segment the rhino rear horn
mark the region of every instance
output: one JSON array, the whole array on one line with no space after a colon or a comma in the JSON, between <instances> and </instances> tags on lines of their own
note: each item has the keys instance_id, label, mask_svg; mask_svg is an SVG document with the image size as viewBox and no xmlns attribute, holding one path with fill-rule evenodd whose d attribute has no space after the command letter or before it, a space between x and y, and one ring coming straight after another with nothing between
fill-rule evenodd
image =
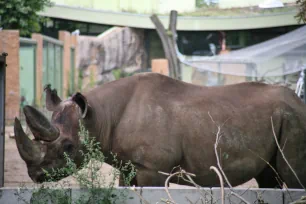
<instances>
[{"instance_id":1,"label":"rhino rear horn","mask_svg":"<svg viewBox=\"0 0 306 204\"><path fill-rule=\"evenodd\" d=\"M44 87L44 91L46 92L46 106L47 110L51 111L55 111L59 106L59 105L62 101L58 95L57 96L57 92L56 89L51 90L51 85L49 84Z\"/></svg>"},{"instance_id":2,"label":"rhino rear horn","mask_svg":"<svg viewBox=\"0 0 306 204\"><path fill-rule=\"evenodd\" d=\"M45 116L40 112L34 108L28 105L24 107L24 113L26 117L26 121L28 125L36 140L51 141L52 141L56 140L59 136L59 132L57 128L53 126Z\"/></svg>"},{"instance_id":3,"label":"rhino rear horn","mask_svg":"<svg viewBox=\"0 0 306 204\"><path fill-rule=\"evenodd\" d=\"M15 118L14 129L15 136L17 148L22 159L26 162L40 162L43 157L42 155L44 154L44 148L42 144L41 143L32 141L24 132L20 122L17 118Z\"/></svg>"}]
</instances>

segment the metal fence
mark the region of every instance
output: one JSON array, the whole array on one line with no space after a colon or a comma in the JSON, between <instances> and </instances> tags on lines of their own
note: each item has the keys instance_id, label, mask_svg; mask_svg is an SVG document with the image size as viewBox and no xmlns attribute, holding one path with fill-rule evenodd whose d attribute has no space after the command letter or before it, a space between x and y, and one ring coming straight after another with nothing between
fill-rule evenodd
<instances>
[{"instance_id":1,"label":"metal fence","mask_svg":"<svg viewBox=\"0 0 306 204\"><path fill-rule=\"evenodd\" d=\"M133 188L119 187L112 189L111 194L110 203L121 204L131 204L154 203L178 203L183 204L187 203L216 204L222 204L220 188L170 188L167 193L165 187L139 187ZM22 197L23 203L31 203L35 201L39 201L43 198L45 203L52 203L58 195L59 190L62 190L62 202L69 200L69 203L78 203L81 201L91 203L95 197L106 198L106 193L110 193L105 189L101 189L93 194L91 190L85 188L81 189L77 188L53 189L42 188L45 189L40 191L37 189L29 188L25 189L3 188L0 191L1 195L0 199L0 203L12 204L19 203ZM303 189L256 189L252 188L248 189L242 189L234 188L233 191L249 203L276 204L289 204L298 200L300 201L295 203L304 203L301 198L306 195L306 191ZM231 192L228 188L225 188L225 195L224 204L236 204L245 203L235 196ZM174 202L170 201L169 194L172 198Z\"/></svg>"},{"instance_id":2,"label":"metal fence","mask_svg":"<svg viewBox=\"0 0 306 204\"><path fill-rule=\"evenodd\" d=\"M63 92L62 88L63 80L63 42L60 41L46 36L43 36L43 85L49 84L58 91L58 95L63 98Z\"/></svg>"},{"instance_id":3,"label":"metal fence","mask_svg":"<svg viewBox=\"0 0 306 204\"><path fill-rule=\"evenodd\" d=\"M75 48L73 47L71 47L71 52L70 50L71 55L70 60L70 72L69 87L69 95L73 93L74 93L75 89Z\"/></svg>"},{"instance_id":4,"label":"metal fence","mask_svg":"<svg viewBox=\"0 0 306 204\"><path fill-rule=\"evenodd\" d=\"M36 101L36 56L37 42L34 40L26 38L20 38L19 61L20 59L20 70L19 79L20 87L21 107L23 104L34 105Z\"/></svg>"},{"instance_id":5,"label":"metal fence","mask_svg":"<svg viewBox=\"0 0 306 204\"><path fill-rule=\"evenodd\" d=\"M4 155L5 129L5 88L6 68L6 58L7 54L6 53L2 53L4 54L0 55L0 187L3 187L4 185Z\"/></svg>"}]
</instances>

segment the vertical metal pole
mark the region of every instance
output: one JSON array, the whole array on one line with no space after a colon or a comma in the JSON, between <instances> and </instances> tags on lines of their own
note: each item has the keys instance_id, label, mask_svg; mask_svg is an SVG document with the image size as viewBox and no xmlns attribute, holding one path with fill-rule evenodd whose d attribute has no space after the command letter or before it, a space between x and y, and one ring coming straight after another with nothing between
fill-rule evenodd
<instances>
[{"instance_id":1,"label":"vertical metal pole","mask_svg":"<svg viewBox=\"0 0 306 204\"><path fill-rule=\"evenodd\" d=\"M38 104L38 101L36 97L37 95L36 84L37 86L36 80L37 76L36 72L37 68L36 59L37 48L37 44L33 44L35 45L32 45L33 49L33 53L34 57L33 55L34 60L33 58L34 62L34 74L33 72L34 78L34 88L33 86L34 90L33 88L34 92L34 98L33 102L36 108Z\"/></svg>"},{"instance_id":2,"label":"vertical metal pole","mask_svg":"<svg viewBox=\"0 0 306 204\"><path fill-rule=\"evenodd\" d=\"M4 185L4 166L5 140L5 88L6 68L6 58L7 54L5 53L3 53L0 57L0 187L3 187Z\"/></svg>"},{"instance_id":3,"label":"vertical metal pole","mask_svg":"<svg viewBox=\"0 0 306 204\"><path fill-rule=\"evenodd\" d=\"M302 70L304 71L304 77L303 90L303 95L304 103L306 103L306 70Z\"/></svg>"}]
</instances>

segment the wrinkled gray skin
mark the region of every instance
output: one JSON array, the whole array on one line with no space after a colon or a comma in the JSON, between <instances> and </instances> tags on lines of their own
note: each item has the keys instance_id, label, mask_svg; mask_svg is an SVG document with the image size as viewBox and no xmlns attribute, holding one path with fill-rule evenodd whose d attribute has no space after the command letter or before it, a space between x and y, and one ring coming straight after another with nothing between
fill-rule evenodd
<instances>
[{"instance_id":1,"label":"wrinkled gray skin","mask_svg":"<svg viewBox=\"0 0 306 204\"><path fill-rule=\"evenodd\" d=\"M258 182L260 187L274 187L278 184L274 174L265 161L271 164L290 188L300 188L297 181L288 168L277 149L272 132L270 117L272 116L276 135L280 144L284 149L284 153L304 185L306 185L306 106L292 91L284 87L274 86L257 83L245 83L220 87L201 87L175 80L159 74L147 73L125 78L100 86L85 94L76 93L71 99L61 101L54 90L46 87L46 102L48 110L53 111L51 124L41 113L29 106L24 108L28 124L36 139L32 141L24 134L18 120L14 121L17 146L21 156L27 164L29 174L33 181L40 182L46 181L41 168L47 169L63 167L65 163L62 152L66 151L80 165L82 158L77 151L81 148L78 135L79 125L78 120L82 119L91 136L96 138L100 142L104 154L108 156L110 151L118 154L118 158L126 161L130 159L137 169L137 175L131 184L139 186L163 186L167 176L160 175L157 171L170 172L174 167L179 165L188 172L196 174L195 182L202 186L219 186L218 178L208 167L217 166L214 150L217 129L217 125L221 125L221 137L218 150L222 166L231 184L235 186L245 182L254 177Z\"/></svg>"}]
</instances>

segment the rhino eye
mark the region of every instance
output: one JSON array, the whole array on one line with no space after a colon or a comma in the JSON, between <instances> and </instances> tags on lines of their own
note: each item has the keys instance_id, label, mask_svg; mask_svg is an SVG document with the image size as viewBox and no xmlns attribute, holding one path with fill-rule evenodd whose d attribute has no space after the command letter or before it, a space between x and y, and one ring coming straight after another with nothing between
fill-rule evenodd
<instances>
[{"instance_id":1,"label":"rhino eye","mask_svg":"<svg viewBox=\"0 0 306 204\"><path fill-rule=\"evenodd\" d=\"M63 145L63 151L68 153L72 152L73 148L73 144L70 142L65 142Z\"/></svg>"}]
</instances>

